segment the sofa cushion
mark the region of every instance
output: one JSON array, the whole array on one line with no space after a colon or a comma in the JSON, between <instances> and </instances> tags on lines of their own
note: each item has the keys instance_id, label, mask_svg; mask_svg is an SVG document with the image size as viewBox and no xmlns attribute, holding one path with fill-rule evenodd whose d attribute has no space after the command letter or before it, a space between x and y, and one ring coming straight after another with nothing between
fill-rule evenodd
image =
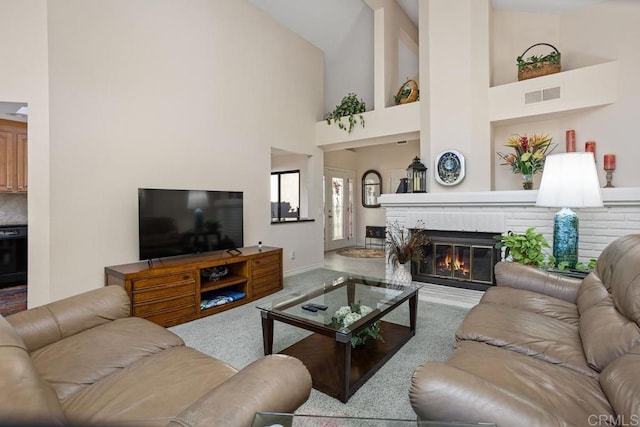
<instances>
[{"instance_id":1,"label":"sofa cushion","mask_svg":"<svg viewBox=\"0 0 640 427\"><path fill-rule=\"evenodd\" d=\"M538 358L550 363L563 366L589 376L596 377L597 373L588 366L585 358L577 326L542 315L503 305L483 303L472 308L456 332L456 339L461 340L469 340L483 342Z\"/></svg>"},{"instance_id":2,"label":"sofa cushion","mask_svg":"<svg viewBox=\"0 0 640 427\"><path fill-rule=\"evenodd\" d=\"M110 423L120 426L134 425L153 426L164 426L193 403L234 375L237 371L225 363L189 347L175 347L139 360L87 387L62 402L63 408L68 419L80 425Z\"/></svg>"},{"instance_id":3,"label":"sofa cushion","mask_svg":"<svg viewBox=\"0 0 640 427\"><path fill-rule=\"evenodd\" d=\"M578 292L577 304L580 315L580 334L588 363L593 369L600 371L617 358L629 351L640 342L640 327L638 326L640 317L640 265L637 261L640 257L640 240L637 235L623 237L616 240L615 244L610 244L598 259L595 270L583 282Z\"/></svg>"},{"instance_id":4,"label":"sofa cushion","mask_svg":"<svg viewBox=\"0 0 640 427\"><path fill-rule=\"evenodd\" d=\"M579 323L579 317L576 305L567 301L528 290L519 289L503 286L489 288L484 294L480 302L485 303L499 304L546 316L555 319L577 326Z\"/></svg>"},{"instance_id":5,"label":"sofa cushion","mask_svg":"<svg viewBox=\"0 0 640 427\"><path fill-rule=\"evenodd\" d=\"M23 339L29 351L33 352L52 343L85 330L116 319L128 317L130 312L130 304L128 295L122 286L110 285L90 291L17 313L7 317L9 322Z\"/></svg>"},{"instance_id":6,"label":"sofa cushion","mask_svg":"<svg viewBox=\"0 0 640 427\"><path fill-rule=\"evenodd\" d=\"M600 375L600 382L604 391L620 419L619 424L628 426L640 424L640 346L637 346L628 353L620 357L607 366Z\"/></svg>"},{"instance_id":7,"label":"sofa cushion","mask_svg":"<svg viewBox=\"0 0 640 427\"><path fill-rule=\"evenodd\" d=\"M585 356L589 364L594 370L601 371L609 364L632 349L636 345L640 343L640 329L637 324L620 314L609 297L580 314L580 330Z\"/></svg>"},{"instance_id":8,"label":"sofa cushion","mask_svg":"<svg viewBox=\"0 0 640 427\"><path fill-rule=\"evenodd\" d=\"M3 385L0 389L0 419L3 425L33 425L39 423L50 425L64 425L65 418L56 394L49 384L41 378L37 372L25 345L9 323L0 315L0 376Z\"/></svg>"},{"instance_id":9,"label":"sofa cushion","mask_svg":"<svg viewBox=\"0 0 640 427\"><path fill-rule=\"evenodd\" d=\"M575 371L515 352L478 342L464 341L458 343L451 357L445 363L427 362L415 371L409 394L413 408L420 418L430 420L480 422L492 422L506 426L548 427L553 426L588 426L591 414L613 415L613 411L600 387L598 380L581 374Z\"/></svg>"},{"instance_id":10,"label":"sofa cushion","mask_svg":"<svg viewBox=\"0 0 640 427\"><path fill-rule=\"evenodd\" d=\"M115 320L86 330L60 341L55 342L32 353L32 358L38 371L54 388L60 400L64 400L88 386L138 361L168 348L185 345L181 338L160 326L140 318L125 318Z\"/></svg>"}]
</instances>

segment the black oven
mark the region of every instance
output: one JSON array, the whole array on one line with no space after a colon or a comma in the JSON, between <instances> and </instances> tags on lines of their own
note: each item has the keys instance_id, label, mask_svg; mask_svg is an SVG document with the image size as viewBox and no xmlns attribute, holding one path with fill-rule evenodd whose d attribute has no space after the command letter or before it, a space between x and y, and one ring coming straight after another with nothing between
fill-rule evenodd
<instances>
[{"instance_id":1,"label":"black oven","mask_svg":"<svg viewBox=\"0 0 640 427\"><path fill-rule=\"evenodd\" d=\"M27 284L27 225L22 226L0 226L0 288L21 284Z\"/></svg>"}]
</instances>

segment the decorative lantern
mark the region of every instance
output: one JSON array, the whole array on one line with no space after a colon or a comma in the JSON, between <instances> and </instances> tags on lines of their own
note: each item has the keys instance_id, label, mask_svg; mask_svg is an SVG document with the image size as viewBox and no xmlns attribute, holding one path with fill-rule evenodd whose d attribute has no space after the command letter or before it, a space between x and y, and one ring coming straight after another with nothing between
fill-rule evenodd
<instances>
[{"instance_id":1,"label":"decorative lantern","mask_svg":"<svg viewBox=\"0 0 640 427\"><path fill-rule=\"evenodd\" d=\"M412 164L407 168L408 187L407 192L412 193L421 193L426 192L426 175L427 167L420 162L420 158L416 156L413 160Z\"/></svg>"}]
</instances>

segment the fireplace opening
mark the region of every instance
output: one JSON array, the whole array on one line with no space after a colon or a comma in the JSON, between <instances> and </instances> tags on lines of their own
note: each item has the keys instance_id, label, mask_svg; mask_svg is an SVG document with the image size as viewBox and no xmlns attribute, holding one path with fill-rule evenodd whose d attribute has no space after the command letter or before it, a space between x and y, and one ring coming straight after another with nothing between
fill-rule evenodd
<instances>
[{"instance_id":1,"label":"fireplace opening","mask_svg":"<svg viewBox=\"0 0 640 427\"><path fill-rule=\"evenodd\" d=\"M422 247L422 257L412 263L412 272L413 280L444 285L477 290L485 290L496 283L493 272L495 264L500 260L500 250L495 248L494 236L501 234L499 233L444 231L429 230L425 232L431 241Z\"/></svg>"}]
</instances>

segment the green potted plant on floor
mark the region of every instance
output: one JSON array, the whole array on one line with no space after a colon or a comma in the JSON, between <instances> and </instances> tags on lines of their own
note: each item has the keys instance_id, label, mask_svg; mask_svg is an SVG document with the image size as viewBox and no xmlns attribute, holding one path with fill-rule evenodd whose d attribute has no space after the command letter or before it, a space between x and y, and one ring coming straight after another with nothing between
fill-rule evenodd
<instances>
[{"instance_id":1,"label":"green potted plant on floor","mask_svg":"<svg viewBox=\"0 0 640 427\"><path fill-rule=\"evenodd\" d=\"M337 123L338 127L350 133L353 129L358 119L363 128L365 124L364 118L362 115L366 110L366 106L365 102L353 93L350 93L344 97L339 105L332 111L326 114L325 119L329 126L332 122ZM348 120L348 127L343 123L342 118L347 116Z\"/></svg>"}]
</instances>

